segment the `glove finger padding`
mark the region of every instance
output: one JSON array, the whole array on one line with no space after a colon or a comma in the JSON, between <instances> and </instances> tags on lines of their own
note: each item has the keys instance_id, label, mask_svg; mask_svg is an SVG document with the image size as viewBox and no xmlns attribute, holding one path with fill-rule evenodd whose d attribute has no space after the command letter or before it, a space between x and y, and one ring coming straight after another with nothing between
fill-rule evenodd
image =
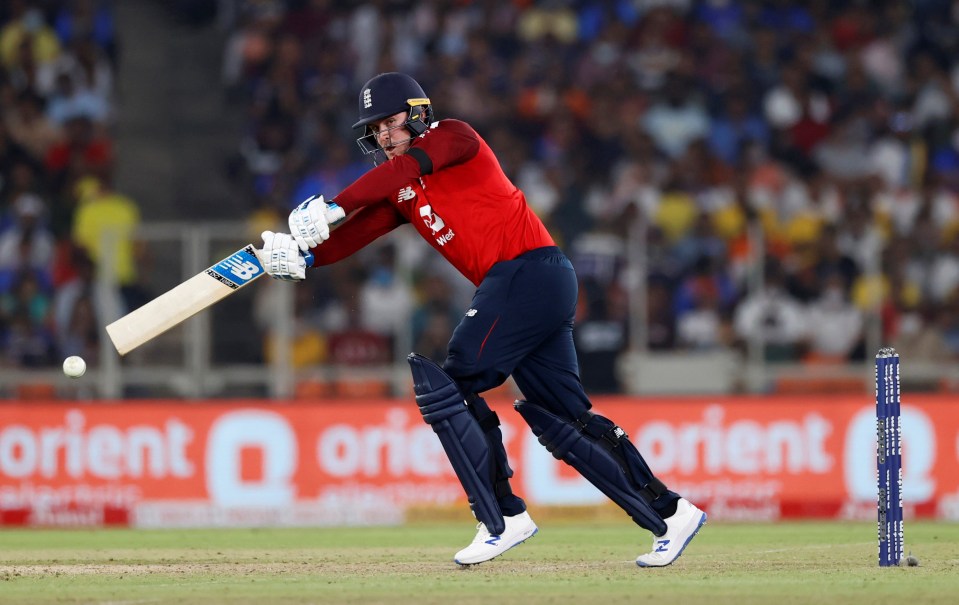
<instances>
[{"instance_id":1,"label":"glove finger padding","mask_svg":"<svg viewBox=\"0 0 959 605\"><path fill-rule=\"evenodd\" d=\"M345 212L343 208L334 202L325 203L325 218L329 226L337 225L345 219Z\"/></svg>"},{"instance_id":2,"label":"glove finger padding","mask_svg":"<svg viewBox=\"0 0 959 605\"><path fill-rule=\"evenodd\" d=\"M273 278L291 281L299 281L305 279L306 260L302 255L297 244L290 235L265 231L261 234L264 244L261 252L264 269Z\"/></svg>"},{"instance_id":3,"label":"glove finger padding","mask_svg":"<svg viewBox=\"0 0 959 605\"><path fill-rule=\"evenodd\" d=\"M326 215L327 205L322 195L309 198L294 209L291 213L288 221L292 236L301 250L305 252L327 240L330 233L329 225Z\"/></svg>"}]
</instances>

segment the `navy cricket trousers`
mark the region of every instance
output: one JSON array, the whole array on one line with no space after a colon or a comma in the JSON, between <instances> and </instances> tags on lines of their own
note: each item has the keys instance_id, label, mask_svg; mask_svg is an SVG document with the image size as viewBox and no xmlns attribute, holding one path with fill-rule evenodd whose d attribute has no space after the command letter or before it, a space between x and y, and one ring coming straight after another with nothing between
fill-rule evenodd
<instances>
[{"instance_id":1,"label":"navy cricket trousers","mask_svg":"<svg viewBox=\"0 0 959 605\"><path fill-rule=\"evenodd\" d=\"M496 417L479 394L500 385L511 375L527 401L537 404L565 421L575 421L592 407L581 383L572 332L578 293L578 284L572 264L558 247L543 247L526 253L513 260L497 263L491 268L474 295L471 308L454 331L443 368L457 383L470 405L470 409L484 429L495 463L493 478L497 499L504 515L512 516L525 511L525 502L511 491L508 480L512 476L499 428L485 421ZM668 490L650 504L664 517L673 513L679 495ZM640 456L630 466L637 475L632 478L644 487L655 477Z\"/></svg>"},{"instance_id":2,"label":"navy cricket trousers","mask_svg":"<svg viewBox=\"0 0 959 605\"><path fill-rule=\"evenodd\" d=\"M474 294L471 307L453 333L443 368L458 384L465 395L480 393L499 386L511 375L526 399L566 419L575 419L592 406L581 384L572 332L578 293L577 279L571 263L558 247L544 247L527 252L512 260L497 263L490 270Z\"/></svg>"},{"instance_id":3,"label":"navy cricket trousers","mask_svg":"<svg viewBox=\"0 0 959 605\"><path fill-rule=\"evenodd\" d=\"M501 385L511 374L527 401L536 403L564 419L576 419L591 407L580 381L572 331L578 293L577 279L571 263L558 247L544 247L527 252L512 260L496 263L475 291L471 307L452 334L444 369L457 383L469 403L470 410L483 427L494 463L492 478L497 500L504 515L513 516L526 510L525 502L511 491L509 480L512 476L498 423L493 412L479 394Z\"/></svg>"}]
</instances>

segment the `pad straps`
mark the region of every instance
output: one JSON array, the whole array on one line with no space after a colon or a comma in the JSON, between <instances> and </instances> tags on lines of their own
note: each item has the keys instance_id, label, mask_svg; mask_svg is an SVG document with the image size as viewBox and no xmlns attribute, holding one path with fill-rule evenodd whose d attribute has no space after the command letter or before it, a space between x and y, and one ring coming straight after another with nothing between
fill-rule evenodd
<instances>
[{"instance_id":1,"label":"pad straps","mask_svg":"<svg viewBox=\"0 0 959 605\"><path fill-rule=\"evenodd\" d=\"M629 462L630 456L624 449L629 448L634 448L625 430L606 418L588 410L573 421L572 425L581 433L592 438L593 442L605 449L619 461L630 480L636 487L640 495L647 503L651 503L659 497L667 493L668 489L660 480L653 476L644 484L634 473Z\"/></svg>"},{"instance_id":2,"label":"pad straps","mask_svg":"<svg viewBox=\"0 0 959 605\"><path fill-rule=\"evenodd\" d=\"M501 424L497 414L486 405L480 406L478 400L482 401L478 395L470 394L466 399L470 412L476 419L481 429L488 439L492 431L498 430ZM503 454L504 459L500 461L500 456L496 455L494 444L490 443L492 449L494 447L493 489L498 501L513 494L509 481L512 473L505 460L505 450Z\"/></svg>"}]
</instances>

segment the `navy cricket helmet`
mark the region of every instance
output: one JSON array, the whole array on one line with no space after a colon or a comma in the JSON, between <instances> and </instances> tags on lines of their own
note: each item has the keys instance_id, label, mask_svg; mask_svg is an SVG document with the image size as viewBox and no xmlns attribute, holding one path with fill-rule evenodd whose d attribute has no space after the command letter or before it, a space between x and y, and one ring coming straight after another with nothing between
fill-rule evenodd
<instances>
[{"instance_id":1,"label":"navy cricket helmet","mask_svg":"<svg viewBox=\"0 0 959 605\"><path fill-rule=\"evenodd\" d=\"M400 112L407 112L407 119L403 125L411 132L414 138L426 132L433 120L433 115L430 101L417 81L406 74L395 72L388 72L372 77L362 88L359 95L359 119L352 128L367 127L372 123ZM366 132L356 141L365 154L375 153L379 147L373 134Z\"/></svg>"}]
</instances>

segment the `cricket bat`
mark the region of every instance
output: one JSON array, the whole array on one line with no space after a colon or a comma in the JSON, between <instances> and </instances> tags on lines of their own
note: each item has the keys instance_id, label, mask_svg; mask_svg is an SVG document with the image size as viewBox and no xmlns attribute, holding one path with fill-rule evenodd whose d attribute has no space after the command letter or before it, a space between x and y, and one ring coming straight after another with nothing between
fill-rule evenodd
<instances>
[{"instance_id":1,"label":"cricket bat","mask_svg":"<svg viewBox=\"0 0 959 605\"><path fill-rule=\"evenodd\" d=\"M266 273L253 245L247 245L198 274L110 324L106 326L106 330L114 345L121 356L126 354L249 284ZM312 254L306 253L307 267L313 264Z\"/></svg>"}]
</instances>

